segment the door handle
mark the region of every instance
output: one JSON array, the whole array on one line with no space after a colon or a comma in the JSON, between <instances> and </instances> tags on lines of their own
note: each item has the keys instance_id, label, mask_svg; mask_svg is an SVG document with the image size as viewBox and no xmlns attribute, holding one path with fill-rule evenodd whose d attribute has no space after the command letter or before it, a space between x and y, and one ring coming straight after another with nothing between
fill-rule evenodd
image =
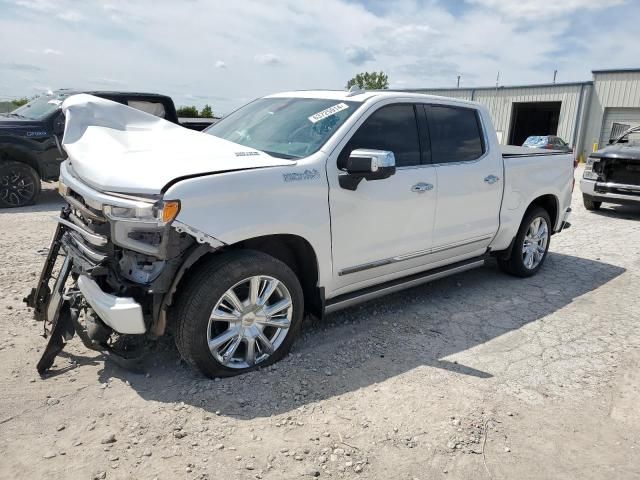
<instances>
[{"instance_id":1,"label":"door handle","mask_svg":"<svg viewBox=\"0 0 640 480\"><path fill-rule=\"evenodd\" d=\"M421 182L416 184L411 187L411 191L415 193L423 193L429 191L433 189L433 185L428 183Z\"/></svg>"},{"instance_id":2,"label":"door handle","mask_svg":"<svg viewBox=\"0 0 640 480\"><path fill-rule=\"evenodd\" d=\"M488 184L493 184L499 181L500 179L499 177L492 174L484 178L484 182Z\"/></svg>"}]
</instances>

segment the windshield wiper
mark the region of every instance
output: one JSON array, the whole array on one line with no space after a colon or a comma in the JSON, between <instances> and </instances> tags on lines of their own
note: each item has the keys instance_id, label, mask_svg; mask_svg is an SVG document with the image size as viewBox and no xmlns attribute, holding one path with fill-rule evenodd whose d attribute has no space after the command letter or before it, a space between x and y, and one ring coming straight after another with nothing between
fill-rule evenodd
<instances>
[{"instance_id":1,"label":"windshield wiper","mask_svg":"<svg viewBox=\"0 0 640 480\"><path fill-rule=\"evenodd\" d=\"M271 156L284 159L298 159L303 157L276 152L275 152L264 150L260 150L263 152Z\"/></svg>"}]
</instances>

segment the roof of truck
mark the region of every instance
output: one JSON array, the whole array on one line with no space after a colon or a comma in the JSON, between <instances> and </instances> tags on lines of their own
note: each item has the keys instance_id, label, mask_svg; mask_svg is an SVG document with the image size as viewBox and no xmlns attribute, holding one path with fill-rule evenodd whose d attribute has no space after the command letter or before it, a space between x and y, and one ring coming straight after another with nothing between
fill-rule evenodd
<instances>
[{"instance_id":1,"label":"roof of truck","mask_svg":"<svg viewBox=\"0 0 640 480\"><path fill-rule=\"evenodd\" d=\"M102 95L116 97L146 97L171 98L166 95L156 93L144 92L115 91L107 90L78 89L72 88L64 88L53 91L54 94L61 94L70 95L83 93L98 96Z\"/></svg>"},{"instance_id":2,"label":"roof of truck","mask_svg":"<svg viewBox=\"0 0 640 480\"><path fill-rule=\"evenodd\" d=\"M351 92L344 90L301 90L297 91L291 91L276 93L268 96L265 98L284 97L329 99L339 101L347 101L363 103L368 100L375 97L398 98L423 100L427 99L444 100L448 102L462 104L477 105L477 103L470 101L445 97L412 92L392 90L363 90L356 92Z\"/></svg>"}]
</instances>

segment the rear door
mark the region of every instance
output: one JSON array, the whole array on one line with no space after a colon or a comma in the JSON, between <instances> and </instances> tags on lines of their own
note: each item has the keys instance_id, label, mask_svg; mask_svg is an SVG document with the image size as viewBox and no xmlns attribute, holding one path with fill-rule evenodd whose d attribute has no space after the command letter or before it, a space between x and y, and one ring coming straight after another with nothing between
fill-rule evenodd
<instances>
[{"instance_id":1,"label":"rear door","mask_svg":"<svg viewBox=\"0 0 640 480\"><path fill-rule=\"evenodd\" d=\"M432 151L432 161L436 166L438 183L437 206L433 237L433 254L441 252L447 258L479 252L486 249L499 227L499 215L504 181L501 151L489 150L489 142L483 126L480 113L477 109L470 107L442 105L425 105Z\"/></svg>"}]
</instances>

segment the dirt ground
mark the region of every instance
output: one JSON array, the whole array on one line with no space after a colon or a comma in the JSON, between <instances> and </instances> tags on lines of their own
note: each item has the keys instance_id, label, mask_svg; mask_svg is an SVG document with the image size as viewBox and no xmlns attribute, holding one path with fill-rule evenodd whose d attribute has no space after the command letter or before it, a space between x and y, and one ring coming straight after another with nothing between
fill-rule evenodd
<instances>
[{"instance_id":1,"label":"dirt ground","mask_svg":"<svg viewBox=\"0 0 640 480\"><path fill-rule=\"evenodd\" d=\"M549 257L540 274L527 280L504 276L494 264L328 316L322 321L306 321L303 335L288 358L269 369L234 378L210 382L183 365L170 338L160 344L145 374L128 373L83 346L77 338L70 343L47 378L40 378L34 367L45 344L41 328L21 301L36 281L55 222L51 218L61 206L54 190L48 189L39 206L0 212L0 287L0 478L33 479L227 479L352 478L375 479L640 479L640 208L605 206L598 214L585 211L576 188L572 228L553 238Z\"/></svg>"}]
</instances>

